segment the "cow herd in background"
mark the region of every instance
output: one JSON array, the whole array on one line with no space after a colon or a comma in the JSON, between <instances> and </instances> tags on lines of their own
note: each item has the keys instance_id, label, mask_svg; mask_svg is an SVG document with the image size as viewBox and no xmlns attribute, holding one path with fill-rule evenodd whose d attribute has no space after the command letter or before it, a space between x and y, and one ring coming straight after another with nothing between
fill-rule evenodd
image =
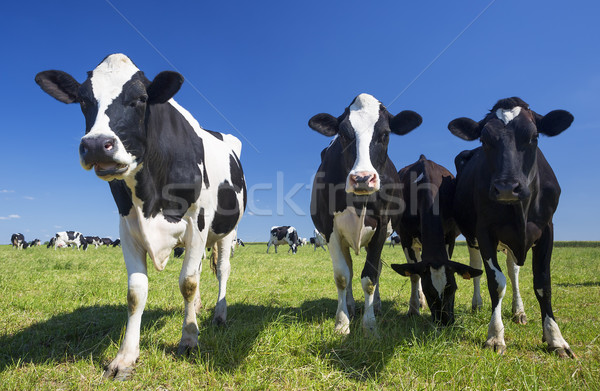
<instances>
[{"instance_id":1,"label":"cow herd in background","mask_svg":"<svg viewBox=\"0 0 600 391\"><path fill-rule=\"evenodd\" d=\"M103 238L96 236L85 236L76 231L61 231L63 232L58 232L50 239L46 245L47 248L61 248L72 247L85 250L91 245L95 247L96 249L101 246L110 247L110 246L115 247L120 246L120 239L113 240L107 237ZM20 249L26 249L30 247L41 246L42 242L37 238L30 242L25 241L24 235L20 233L11 234L11 238L10 242L13 248Z\"/></svg>"},{"instance_id":2,"label":"cow herd in background","mask_svg":"<svg viewBox=\"0 0 600 391\"><path fill-rule=\"evenodd\" d=\"M321 153L321 161L312 185L311 216L316 230L309 243L330 251L338 300L334 328L340 334L350 333L350 320L355 314L352 251L356 256L364 246L367 256L360 277L365 300L361 324L367 335L379 335L375 315L382 310L378 284L382 266L381 253L386 240L395 230L408 263L390 265L394 271L411 279L410 313L415 315L426 302L435 321L445 325L454 322L455 275L474 280L473 309L482 305L478 282L484 266L493 309L486 345L501 353L506 349L500 310L507 281L497 261L497 249L507 253L507 270L513 284L513 314L519 323L527 322L518 288L518 272L529 249L533 248L534 291L542 312L544 342L561 356L575 357L556 324L551 308L550 267L553 239L552 219L561 190L549 164L537 146L538 135L556 136L569 127L574 117L564 110L555 110L542 117L519 98L501 99L479 123L464 117L449 122L448 129L461 140L481 140L481 147L459 153L455 160L457 176L421 155L418 161L398 171L387 154L390 135L405 135L421 125L422 117L410 109L393 116L373 95L359 94L339 117L324 113L311 117L307 126L332 140ZM178 353L184 354L198 347L196 312L200 303L198 276L206 249L210 249L220 287L212 323L225 324L227 312L225 295L236 231L247 202L245 178L240 161L241 143L235 136L203 129L192 115L173 99L184 81L182 75L165 70L150 80L124 54L107 55L82 84L63 71L52 70L39 73L34 80L47 93L62 103L78 103L85 117L85 132L79 148L81 166L108 182L120 215L120 233L128 278L128 321L121 348L104 373L107 378L128 379L139 355L140 324L148 293L147 254L158 271L163 270L174 248L186 248L178 283L184 300L184 320ZM267 249L287 244L292 254L305 242L292 226L271 227ZM470 258L470 266L451 261L456 237L461 233L466 237ZM54 236L54 247L70 243L76 247L92 245L79 233Z\"/></svg>"}]
</instances>

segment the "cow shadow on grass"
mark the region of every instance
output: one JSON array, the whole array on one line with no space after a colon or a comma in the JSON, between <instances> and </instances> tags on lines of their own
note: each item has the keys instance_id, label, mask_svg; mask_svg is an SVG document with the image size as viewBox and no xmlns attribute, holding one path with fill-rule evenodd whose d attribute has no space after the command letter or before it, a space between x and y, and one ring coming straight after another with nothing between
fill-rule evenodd
<instances>
[{"instance_id":1,"label":"cow shadow on grass","mask_svg":"<svg viewBox=\"0 0 600 391\"><path fill-rule=\"evenodd\" d=\"M366 338L361 327L362 311L361 303L357 303L357 313L351 324L351 333L347 336L340 336L333 332L334 319L338 301L332 299L322 298L316 300L306 301L298 307L288 307L276 305L263 305L233 304L228 307L228 324L224 327L216 327L211 324L212 316L208 316L200 323L199 352L191 358L211 367L229 373L233 372L239 367L247 364L248 357L254 355L276 355L279 343L299 350L298 355L311 355L325 361L348 377L363 381L374 378L377 374L385 369L389 360L397 353L399 347L409 349L413 344L424 343L440 331L431 323L429 315L409 317L391 301L382 301L382 313L377 315L380 338ZM175 355L177 345L163 345L163 350ZM267 341L268 347L261 346L262 341ZM289 333L294 336L291 340L285 335ZM298 333L300 342L293 340ZM273 339L281 339L281 342L274 343ZM299 332L298 328L306 330Z\"/></svg>"},{"instance_id":2,"label":"cow shadow on grass","mask_svg":"<svg viewBox=\"0 0 600 391\"><path fill-rule=\"evenodd\" d=\"M0 372L17 363L30 363L35 364L72 362L91 358L99 364L106 364L101 360L108 360L104 353L109 346L119 340L127 320L127 307L123 305L98 305L100 306L81 307L70 313L57 315L46 320L32 325L14 334L0 336ZM142 323L142 335L149 329L162 328L172 315L181 313L174 310L151 309L144 312L144 319Z\"/></svg>"}]
</instances>

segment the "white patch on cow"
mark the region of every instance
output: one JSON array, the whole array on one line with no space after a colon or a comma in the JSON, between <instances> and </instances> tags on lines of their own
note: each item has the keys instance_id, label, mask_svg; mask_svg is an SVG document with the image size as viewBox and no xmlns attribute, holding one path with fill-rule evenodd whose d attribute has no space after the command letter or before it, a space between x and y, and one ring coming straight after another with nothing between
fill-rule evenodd
<instances>
[{"instance_id":1,"label":"white patch on cow","mask_svg":"<svg viewBox=\"0 0 600 391\"><path fill-rule=\"evenodd\" d=\"M359 173L366 173L377 174L377 173L371 162L369 147L373 136L375 124L379 120L380 102L371 95L363 93L357 96L354 102L349 108L350 112L349 116L349 120L355 132L356 144L356 160L350 172L347 180L346 191L350 192L349 179L350 175L356 175ZM378 175L375 190L378 190L380 186L380 180Z\"/></svg>"},{"instance_id":2,"label":"white patch on cow","mask_svg":"<svg viewBox=\"0 0 600 391\"><path fill-rule=\"evenodd\" d=\"M290 234L293 233L295 230L295 228L291 226L290 226L287 231L289 235Z\"/></svg>"},{"instance_id":3,"label":"white patch on cow","mask_svg":"<svg viewBox=\"0 0 600 391\"><path fill-rule=\"evenodd\" d=\"M487 261L488 265L494 272L494 277L498 286L497 291L500 297L503 297L505 293L506 285L506 278L502 272L493 265L492 259L488 259Z\"/></svg>"},{"instance_id":4,"label":"white patch on cow","mask_svg":"<svg viewBox=\"0 0 600 391\"><path fill-rule=\"evenodd\" d=\"M536 291L539 297L543 297L544 295L544 291L541 287L540 289L537 289Z\"/></svg>"},{"instance_id":5,"label":"white patch on cow","mask_svg":"<svg viewBox=\"0 0 600 391\"><path fill-rule=\"evenodd\" d=\"M431 277L432 283L434 287L438 293L438 297L442 298L442 294L447 283L447 279L445 267L435 268L430 266Z\"/></svg>"},{"instance_id":6,"label":"white patch on cow","mask_svg":"<svg viewBox=\"0 0 600 391\"><path fill-rule=\"evenodd\" d=\"M505 125L506 125L520 114L521 108L520 106L517 106L510 110L502 109L497 109L495 115L496 113L497 118L503 121Z\"/></svg>"},{"instance_id":7,"label":"white patch on cow","mask_svg":"<svg viewBox=\"0 0 600 391\"><path fill-rule=\"evenodd\" d=\"M543 324L543 336L549 347L554 348L559 348L570 349L569 344L565 341L557 324L549 315L546 315Z\"/></svg>"},{"instance_id":8,"label":"white patch on cow","mask_svg":"<svg viewBox=\"0 0 600 391\"><path fill-rule=\"evenodd\" d=\"M349 206L344 211L334 213L334 231L337 231L342 239L353 249L356 255L358 255L361 247L365 247L370 241L375 232L375 229L364 225L365 211L358 215L354 207Z\"/></svg>"},{"instance_id":9,"label":"white patch on cow","mask_svg":"<svg viewBox=\"0 0 600 391\"><path fill-rule=\"evenodd\" d=\"M415 179L413 183L417 183L421 180L423 179L424 174L422 173L420 173L418 177Z\"/></svg>"}]
</instances>

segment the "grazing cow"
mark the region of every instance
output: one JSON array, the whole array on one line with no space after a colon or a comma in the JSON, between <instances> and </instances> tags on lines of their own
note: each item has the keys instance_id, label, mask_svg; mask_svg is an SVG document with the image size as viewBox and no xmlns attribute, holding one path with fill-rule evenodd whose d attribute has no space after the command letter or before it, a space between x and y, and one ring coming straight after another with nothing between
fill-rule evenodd
<instances>
[{"instance_id":1,"label":"grazing cow","mask_svg":"<svg viewBox=\"0 0 600 391\"><path fill-rule=\"evenodd\" d=\"M308 125L314 130L328 137L336 136L329 146L321 152L321 162L314 180L311 201L311 214L315 227L325 236L333 264L334 278L338 293L338 305L336 313L335 330L343 334L349 333L350 317L354 315L354 302L352 291L353 270L350 248L358 255L362 246L367 248L366 262L360 277L365 297L365 304L362 326L368 333L377 334L375 310L379 311L381 305L377 290L381 263L381 253L389 232L391 214L398 213L398 205L394 205L399 196L400 190L396 169L387 154L390 133L401 135L408 133L421 124L422 118L414 111L404 111L395 116L391 115L383 105L371 95L360 93L338 118L328 114L317 114L310 119Z\"/></svg>"},{"instance_id":2,"label":"grazing cow","mask_svg":"<svg viewBox=\"0 0 600 391\"><path fill-rule=\"evenodd\" d=\"M418 161L400 170L398 174L402 187L402 198L404 209L400 215L392 219L394 230L398 233L408 264L392 264L391 268L400 274L411 278L411 294L408 315L419 314L419 307L423 305L423 295L430 309L433 321L446 325L454 323L454 303L457 286L454 272L467 279L481 275L482 271L450 260L452 256L456 238L460 233L453 218L452 212L455 187L455 177L446 169L421 155Z\"/></svg>"},{"instance_id":3,"label":"grazing cow","mask_svg":"<svg viewBox=\"0 0 600 391\"><path fill-rule=\"evenodd\" d=\"M147 299L148 285L146 254L158 271L163 270L174 247L185 246L186 250L178 283L185 304L184 321L178 353L182 354L198 348L198 331L195 302L199 302L198 282L200 264L205 247L215 247L218 257L217 275L219 290L213 322L220 325L226 322L226 284L230 271L229 261L231 237L244 211L247 195L244 177L240 161L241 142L233 136L203 129L192 115L172 98L182 85L183 77L177 72L161 72L151 81L124 54L113 54L106 57L88 76L87 80L81 84L65 72L52 70L39 73L35 79L43 90L61 102L79 104L85 117L86 131L79 148L80 162L85 170L94 169L97 176L108 181L120 215L120 234L128 278L128 320L123 342L116 357L109 365L104 376L120 379L128 377L139 355L140 321Z\"/></svg>"},{"instance_id":4,"label":"grazing cow","mask_svg":"<svg viewBox=\"0 0 600 391\"><path fill-rule=\"evenodd\" d=\"M523 100L514 97L498 101L484 119L478 122L468 118L458 118L449 123L448 128L455 135L465 140L480 139L482 146L470 151L465 151L456 156L457 182L454 206L454 215L460 229L467 241L472 266L479 268L484 264L492 306L492 314L485 345L500 353L506 350L501 312L501 304L505 293L506 279L500 268L497 258L497 248L507 252L507 267L513 288L513 314L518 323L525 323L526 319L521 298L518 292L518 271L525 261L528 250L532 248L532 265L535 294L540 306L543 329L543 340L562 357L575 355L563 337L555 320L551 304L551 277L550 264L553 245L553 227L552 218L557 206L561 190L553 171L538 146L538 135L556 136L569 127L574 117L565 110L554 110L543 116L531 110ZM477 282L473 302L474 308L482 305Z\"/></svg>"},{"instance_id":5,"label":"grazing cow","mask_svg":"<svg viewBox=\"0 0 600 391\"><path fill-rule=\"evenodd\" d=\"M267 245L267 254L272 244L275 246L275 253L277 253L277 249L279 245L289 244L290 248L287 253L291 250L293 254L296 254L299 244L298 235L296 229L292 226L272 226L270 232L270 238Z\"/></svg>"},{"instance_id":6,"label":"grazing cow","mask_svg":"<svg viewBox=\"0 0 600 391\"><path fill-rule=\"evenodd\" d=\"M116 240L112 242L112 246L113 248L119 246L121 246L121 243L120 238L117 238Z\"/></svg>"},{"instance_id":7,"label":"grazing cow","mask_svg":"<svg viewBox=\"0 0 600 391\"><path fill-rule=\"evenodd\" d=\"M13 248L22 249L24 248L25 239L23 234L19 233L16 233L11 235L11 243Z\"/></svg>"},{"instance_id":8,"label":"grazing cow","mask_svg":"<svg viewBox=\"0 0 600 391\"><path fill-rule=\"evenodd\" d=\"M108 238L101 238L100 241L101 241L101 245L108 247L113 244L113 243L112 239Z\"/></svg>"},{"instance_id":9,"label":"grazing cow","mask_svg":"<svg viewBox=\"0 0 600 391\"><path fill-rule=\"evenodd\" d=\"M395 235L390 237L390 242L389 247L395 247L396 244L400 244L401 242L401 240L399 236Z\"/></svg>"},{"instance_id":10,"label":"grazing cow","mask_svg":"<svg viewBox=\"0 0 600 391\"><path fill-rule=\"evenodd\" d=\"M185 248L183 247L175 247L174 250L174 257L179 258L182 256L185 250Z\"/></svg>"},{"instance_id":11,"label":"grazing cow","mask_svg":"<svg viewBox=\"0 0 600 391\"><path fill-rule=\"evenodd\" d=\"M29 246L30 247L40 246L41 244L41 243L40 239L36 239L38 238L34 239L31 243L30 241Z\"/></svg>"},{"instance_id":12,"label":"grazing cow","mask_svg":"<svg viewBox=\"0 0 600 391\"><path fill-rule=\"evenodd\" d=\"M316 229L314 231L314 238L311 238L311 243L314 244L314 250L312 251L316 251L316 249L320 247L321 248L325 251L327 251L328 250L324 247L327 243L327 242L322 234Z\"/></svg>"},{"instance_id":13,"label":"grazing cow","mask_svg":"<svg viewBox=\"0 0 600 391\"><path fill-rule=\"evenodd\" d=\"M89 245L94 245L96 249L101 245L103 244L101 240L98 236L85 236L84 238L89 247Z\"/></svg>"},{"instance_id":14,"label":"grazing cow","mask_svg":"<svg viewBox=\"0 0 600 391\"><path fill-rule=\"evenodd\" d=\"M51 239L47 247L49 248L53 246L54 248L61 247L75 246L79 251L80 247L87 251L88 243L84 236L80 232L72 231L63 231L61 232L57 232L55 236Z\"/></svg>"}]
</instances>

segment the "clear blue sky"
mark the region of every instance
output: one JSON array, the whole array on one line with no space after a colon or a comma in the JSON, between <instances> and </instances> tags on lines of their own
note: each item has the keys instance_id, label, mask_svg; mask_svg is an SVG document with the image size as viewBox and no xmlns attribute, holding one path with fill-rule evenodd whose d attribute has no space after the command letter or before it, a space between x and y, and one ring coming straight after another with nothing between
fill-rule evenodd
<instances>
[{"instance_id":1,"label":"clear blue sky","mask_svg":"<svg viewBox=\"0 0 600 391\"><path fill-rule=\"evenodd\" d=\"M600 23L600 3L590 2L496 0L476 19L491 1L358 2L354 1L189 2L179 1L110 2L100 1L21 1L4 3L0 35L2 43L0 110L4 149L0 155L0 243L8 243L11 233L22 232L29 241L36 237L45 241L57 231L73 229L88 235L118 237L118 215L107 184L80 167L77 153L85 122L78 107L57 102L40 90L34 82L35 73L52 68L67 71L80 81L109 53L124 52L152 79L161 70L178 70L187 80L175 99L190 111L205 128L235 134L243 141L242 161L251 193L250 211L241 222L238 236L247 241L266 241L271 225L295 225L303 237L310 237L313 229L309 213L311 179L318 165L320 152L330 141L307 127L310 116L325 111L337 116L361 92L370 93L384 103L393 114L408 108L422 114L424 124L407 136L390 138L389 154L398 169L416 160L420 153L454 171L453 158L461 150L475 148L480 143L460 141L447 130L448 121L464 115L479 121L500 97L520 96L542 115L554 109L568 109L576 118L571 128L555 138L541 138L540 145L564 189L555 220L555 238L562 240L600 240L599 174L600 162ZM301 213L283 199L287 192Z\"/></svg>"}]
</instances>

